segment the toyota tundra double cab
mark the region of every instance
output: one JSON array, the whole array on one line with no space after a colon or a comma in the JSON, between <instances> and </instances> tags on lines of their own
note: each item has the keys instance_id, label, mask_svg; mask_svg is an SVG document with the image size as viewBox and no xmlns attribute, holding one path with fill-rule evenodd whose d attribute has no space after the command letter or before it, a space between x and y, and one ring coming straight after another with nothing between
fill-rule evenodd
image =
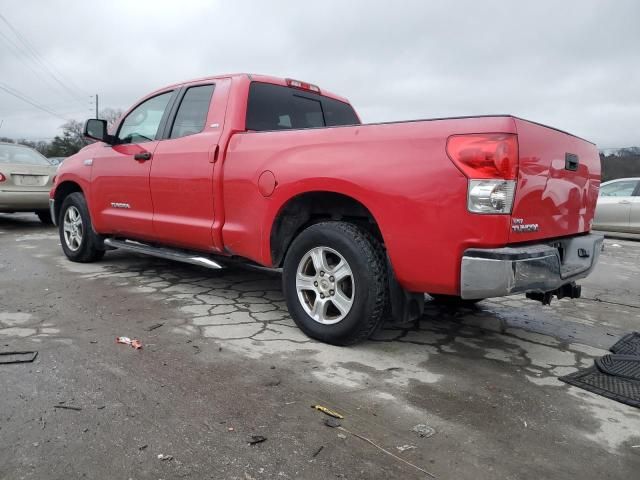
<instances>
[{"instance_id":1,"label":"toyota tundra double cab","mask_svg":"<svg viewBox=\"0 0 640 480\"><path fill-rule=\"evenodd\" d=\"M291 317L309 337L344 346L366 338L387 318L406 323L421 316L426 292L438 301L465 303L522 292L547 304L552 296L573 298L581 295L576 280L589 275L597 260L603 237L590 232L600 183L600 161L595 145L565 132L509 115L497 115L364 124L346 99L306 82L258 75L234 74L199 79L162 88L137 102L110 132L104 120L92 119L85 124L85 135L95 141L62 164L50 194L50 212L59 229L62 250L72 262L99 261L108 249L123 249L217 269L236 261L282 271L283 290Z\"/></svg>"}]
</instances>

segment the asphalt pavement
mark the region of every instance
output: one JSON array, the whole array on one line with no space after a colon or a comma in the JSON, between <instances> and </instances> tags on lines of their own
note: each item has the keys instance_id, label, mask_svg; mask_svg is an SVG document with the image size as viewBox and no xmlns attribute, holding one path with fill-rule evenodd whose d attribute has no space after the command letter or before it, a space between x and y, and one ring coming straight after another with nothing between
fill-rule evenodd
<instances>
[{"instance_id":1,"label":"asphalt pavement","mask_svg":"<svg viewBox=\"0 0 640 480\"><path fill-rule=\"evenodd\" d=\"M334 347L308 339L295 327L284 306L279 275L236 268L216 271L115 251L96 264L74 264L63 256L55 228L42 226L34 215L0 215L0 351L38 351L34 362L0 365L0 479L327 479L430 478L425 471L441 479L632 479L640 472L640 410L561 383L558 377L588 366L626 332L640 330L640 242L607 238L597 270L583 282L583 299L555 301L549 308L519 296L480 302L476 308L453 309L429 303L419 325L386 326L371 340L353 347ZM328 416L310 406L319 404L344 415L340 429L324 425ZM119 335L140 339L141 351L114 341Z\"/></svg>"}]
</instances>

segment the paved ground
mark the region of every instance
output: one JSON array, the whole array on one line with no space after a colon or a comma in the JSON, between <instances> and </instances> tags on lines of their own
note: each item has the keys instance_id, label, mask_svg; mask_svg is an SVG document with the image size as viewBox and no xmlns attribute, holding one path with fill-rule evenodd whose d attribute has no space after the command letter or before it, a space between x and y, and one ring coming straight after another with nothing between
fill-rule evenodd
<instances>
[{"instance_id":1,"label":"paved ground","mask_svg":"<svg viewBox=\"0 0 640 480\"><path fill-rule=\"evenodd\" d=\"M344 427L442 479L636 478L640 467L640 411L561 383L556 377L589 365L624 333L640 329L640 243L608 239L597 272L584 283L584 300L557 302L547 308L519 297L480 303L477 309L455 310L428 305L423 319L415 329L384 328L372 341L346 349L310 341L295 328L284 307L278 275L239 270L213 271L111 251L100 264L72 264L62 256L55 230L41 226L33 216L0 216L0 351L34 349L40 352L34 364L0 365L0 478L229 479L427 478L425 474L382 452L358 437L323 425L325 416L309 407L317 402L345 414ZM140 338L146 347L139 352L113 341L118 334ZM411 428L422 423L436 430L431 437L420 438ZM265 435L267 441L251 446L246 442L250 435Z\"/></svg>"}]
</instances>

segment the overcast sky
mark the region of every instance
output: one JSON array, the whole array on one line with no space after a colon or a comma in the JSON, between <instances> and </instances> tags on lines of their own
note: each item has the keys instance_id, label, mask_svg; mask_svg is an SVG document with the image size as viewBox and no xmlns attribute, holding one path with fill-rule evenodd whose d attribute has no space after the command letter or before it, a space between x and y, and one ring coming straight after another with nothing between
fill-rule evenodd
<instances>
[{"instance_id":1,"label":"overcast sky","mask_svg":"<svg viewBox=\"0 0 640 480\"><path fill-rule=\"evenodd\" d=\"M212 74L239 72L262 73L303 79L349 98L365 122L497 113L510 113L561 128L596 142L602 148L640 145L640 0L520 1L390 1L187 1L54 1L0 0L0 27L0 137L50 138L57 134L64 118L87 119L93 104L88 96L98 92L102 107L128 108L136 99L166 84ZM49 114L5 92L3 86L47 109Z\"/></svg>"}]
</instances>

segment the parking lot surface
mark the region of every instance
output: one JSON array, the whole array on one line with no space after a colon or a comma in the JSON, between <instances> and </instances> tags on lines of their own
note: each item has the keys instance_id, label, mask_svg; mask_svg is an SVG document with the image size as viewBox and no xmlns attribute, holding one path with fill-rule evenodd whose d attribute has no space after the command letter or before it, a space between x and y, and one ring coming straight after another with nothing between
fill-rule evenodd
<instances>
[{"instance_id":1,"label":"parking lot surface","mask_svg":"<svg viewBox=\"0 0 640 480\"><path fill-rule=\"evenodd\" d=\"M476 308L453 309L428 303L419 325L386 326L370 341L348 348L333 347L306 338L287 315L277 274L234 268L216 271L115 251L96 264L72 264L62 255L56 230L41 225L32 215L0 215L0 351L38 350L34 363L0 365L0 479L108 478L139 479L197 478L228 479L428 478L425 473L389 455L361 437L441 479L637 478L640 467L640 411L560 382L558 377L589 365L621 336L640 327L640 242L607 239L597 270L583 283L583 299L556 301L548 308L519 296L480 302ZM324 414L309 407L317 403L344 414L343 430L326 427ZM140 339L145 347L140 351L114 342L117 335ZM249 445L251 435L266 436L265 442ZM416 425L427 425L424 438L413 430Z\"/></svg>"}]
</instances>

